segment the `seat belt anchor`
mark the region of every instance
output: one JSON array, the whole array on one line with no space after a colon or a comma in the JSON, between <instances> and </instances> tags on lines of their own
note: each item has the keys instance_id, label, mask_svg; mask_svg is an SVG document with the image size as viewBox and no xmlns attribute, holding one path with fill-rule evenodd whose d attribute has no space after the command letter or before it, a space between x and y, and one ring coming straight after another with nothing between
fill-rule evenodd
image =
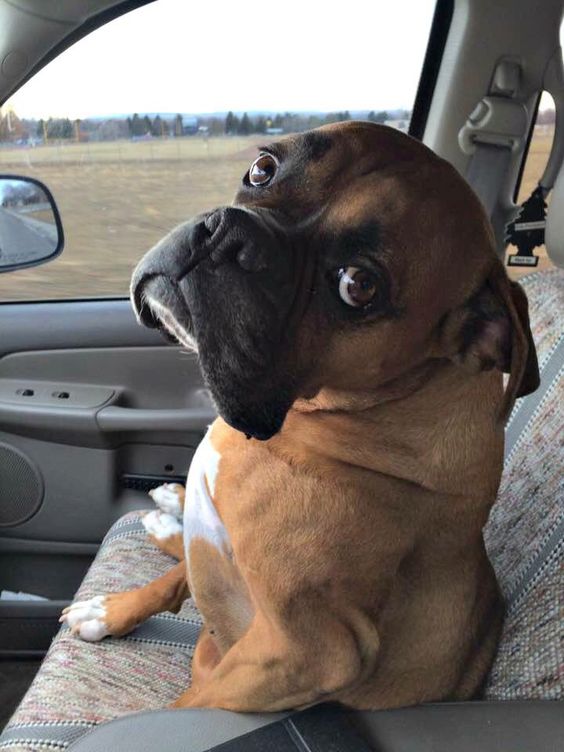
<instances>
[{"instance_id":1,"label":"seat belt anchor","mask_svg":"<svg viewBox=\"0 0 564 752\"><path fill-rule=\"evenodd\" d=\"M474 109L459 132L458 137L460 147L465 154L470 155L474 154L479 144L485 144L509 149L513 152L517 151L522 145L527 132L528 121L526 108L522 103L501 96L487 95L481 100Z\"/></svg>"}]
</instances>

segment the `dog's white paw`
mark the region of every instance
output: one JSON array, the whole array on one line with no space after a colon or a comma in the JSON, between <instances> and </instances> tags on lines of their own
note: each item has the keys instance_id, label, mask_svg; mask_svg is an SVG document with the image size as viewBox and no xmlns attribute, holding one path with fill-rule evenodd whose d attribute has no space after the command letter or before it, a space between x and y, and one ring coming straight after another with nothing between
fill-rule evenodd
<instances>
[{"instance_id":1,"label":"dog's white paw","mask_svg":"<svg viewBox=\"0 0 564 752\"><path fill-rule=\"evenodd\" d=\"M171 514L165 513L158 510L154 510L144 515L141 521L143 525L149 534L160 540L168 538L174 535L183 533L183 526L176 517Z\"/></svg>"},{"instance_id":2,"label":"dog's white paw","mask_svg":"<svg viewBox=\"0 0 564 752\"><path fill-rule=\"evenodd\" d=\"M70 629L73 634L77 634L81 639L91 642L96 642L101 640L110 634L107 626L105 622L106 612L105 603L105 596L95 596L89 600L76 602L64 609L59 621L66 624Z\"/></svg>"},{"instance_id":3,"label":"dog's white paw","mask_svg":"<svg viewBox=\"0 0 564 752\"><path fill-rule=\"evenodd\" d=\"M161 511L174 516L178 518L182 518L185 491L184 487L177 483L168 483L160 486L149 491L149 494L157 506Z\"/></svg>"}]
</instances>

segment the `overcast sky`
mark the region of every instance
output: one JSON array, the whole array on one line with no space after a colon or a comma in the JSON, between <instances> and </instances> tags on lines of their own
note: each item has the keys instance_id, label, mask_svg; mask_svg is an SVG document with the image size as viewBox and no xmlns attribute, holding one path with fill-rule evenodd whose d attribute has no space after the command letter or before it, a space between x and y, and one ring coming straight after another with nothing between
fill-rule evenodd
<instances>
[{"instance_id":1,"label":"overcast sky","mask_svg":"<svg viewBox=\"0 0 564 752\"><path fill-rule=\"evenodd\" d=\"M89 35L52 62L13 96L11 102L19 117L67 116L72 118L138 112L210 112L234 110L288 111L412 108L436 0L277 0L161 0L132 12Z\"/></svg>"}]
</instances>

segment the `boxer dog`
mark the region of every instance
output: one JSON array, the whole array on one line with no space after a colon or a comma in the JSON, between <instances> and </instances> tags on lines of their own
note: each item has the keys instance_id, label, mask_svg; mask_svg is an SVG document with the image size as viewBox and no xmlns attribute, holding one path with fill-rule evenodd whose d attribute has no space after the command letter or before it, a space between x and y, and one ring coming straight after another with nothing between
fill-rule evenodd
<instances>
[{"instance_id":1,"label":"boxer dog","mask_svg":"<svg viewBox=\"0 0 564 752\"><path fill-rule=\"evenodd\" d=\"M186 486L183 560L162 577L141 589L73 605L63 618L84 639L123 634L155 612L177 609L190 592L205 619L193 660L193 683L175 704L179 707L216 707L239 711L277 711L331 700L359 709L387 708L443 699L462 700L476 696L491 663L502 620L502 602L481 534L496 495L502 469L504 422L516 398L537 388L539 377L524 295L518 284L510 282L496 254L492 231L479 201L455 169L417 141L385 126L349 121L283 139L262 149L241 182L233 205L212 210L175 229L144 257L132 277L132 299L140 321L197 350L203 374L219 413L193 458ZM510 374L504 391L502 372Z\"/></svg>"}]
</instances>

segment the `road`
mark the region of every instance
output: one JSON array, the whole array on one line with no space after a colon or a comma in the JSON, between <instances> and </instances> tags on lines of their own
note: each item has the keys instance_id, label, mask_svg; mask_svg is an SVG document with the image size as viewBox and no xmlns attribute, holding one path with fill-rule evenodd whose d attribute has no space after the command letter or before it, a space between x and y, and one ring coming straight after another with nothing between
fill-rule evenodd
<instances>
[{"instance_id":1,"label":"road","mask_svg":"<svg viewBox=\"0 0 564 752\"><path fill-rule=\"evenodd\" d=\"M55 251L57 240L57 229L54 224L50 224L33 219L28 216L20 215L13 211L0 208L0 267L14 264L34 262L49 256Z\"/></svg>"}]
</instances>

